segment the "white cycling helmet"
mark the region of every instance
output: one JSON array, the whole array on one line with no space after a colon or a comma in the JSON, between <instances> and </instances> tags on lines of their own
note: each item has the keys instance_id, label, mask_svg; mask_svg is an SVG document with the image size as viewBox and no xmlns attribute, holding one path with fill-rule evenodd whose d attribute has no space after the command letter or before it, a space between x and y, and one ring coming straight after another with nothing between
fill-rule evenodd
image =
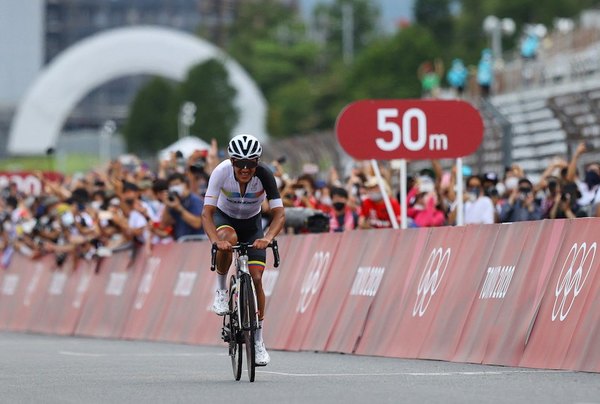
<instances>
[{"instance_id":1,"label":"white cycling helmet","mask_svg":"<svg viewBox=\"0 0 600 404\"><path fill-rule=\"evenodd\" d=\"M241 159L251 159L260 158L262 152L262 148L259 141L253 136L248 134L241 134L236 136L229 142L228 149L228 153L230 158Z\"/></svg>"}]
</instances>

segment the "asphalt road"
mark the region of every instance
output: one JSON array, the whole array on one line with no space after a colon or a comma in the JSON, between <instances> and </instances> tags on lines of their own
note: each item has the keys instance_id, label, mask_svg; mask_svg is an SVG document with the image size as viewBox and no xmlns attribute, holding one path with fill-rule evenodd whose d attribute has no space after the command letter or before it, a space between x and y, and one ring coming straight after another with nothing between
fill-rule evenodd
<instances>
[{"instance_id":1,"label":"asphalt road","mask_svg":"<svg viewBox=\"0 0 600 404\"><path fill-rule=\"evenodd\" d=\"M249 383L244 373L240 382L234 381L225 347L204 347L163 343L106 340L5 333L0 333L0 403L266 403L467 403L600 403L600 374L560 371L549 371L417 360L408 360L335 354L300 353L271 351L272 364L258 370L255 383Z\"/></svg>"}]
</instances>

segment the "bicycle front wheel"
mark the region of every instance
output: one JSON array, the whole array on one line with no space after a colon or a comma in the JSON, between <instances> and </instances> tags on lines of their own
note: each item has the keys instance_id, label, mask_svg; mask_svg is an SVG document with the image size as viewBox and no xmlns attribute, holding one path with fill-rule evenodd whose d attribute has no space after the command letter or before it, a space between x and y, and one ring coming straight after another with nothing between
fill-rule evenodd
<instances>
[{"instance_id":1,"label":"bicycle front wheel","mask_svg":"<svg viewBox=\"0 0 600 404\"><path fill-rule=\"evenodd\" d=\"M243 338L245 346L248 375L250 382L255 381L255 344L254 346L255 331L257 327L257 311L256 298L251 277L249 276L243 276L240 280L240 311L240 316L244 319L241 321L242 327Z\"/></svg>"},{"instance_id":2,"label":"bicycle front wheel","mask_svg":"<svg viewBox=\"0 0 600 404\"><path fill-rule=\"evenodd\" d=\"M231 360L234 378L237 382L241 379L242 367L242 346L240 324L238 316L237 289L236 278L232 276L231 278L229 290L229 328L231 333L229 343L229 353Z\"/></svg>"}]
</instances>

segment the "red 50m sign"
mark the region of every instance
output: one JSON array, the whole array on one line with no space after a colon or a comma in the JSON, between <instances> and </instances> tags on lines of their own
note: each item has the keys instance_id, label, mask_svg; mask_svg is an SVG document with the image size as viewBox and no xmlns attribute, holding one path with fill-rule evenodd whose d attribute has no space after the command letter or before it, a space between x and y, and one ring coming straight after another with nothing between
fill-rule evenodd
<instances>
[{"instance_id":1,"label":"red 50m sign","mask_svg":"<svg viewBox=\"0 0 600 404\"><path fill-rule=\"evenodd\" d=\"M478 111L469 103L456 100L361 100L348 105L339 115L336 124L336 133L341 146L351 156L358 159L423 159L464 157L476 151L483 139L483 122Z\"/></svg>"}]
</instances>

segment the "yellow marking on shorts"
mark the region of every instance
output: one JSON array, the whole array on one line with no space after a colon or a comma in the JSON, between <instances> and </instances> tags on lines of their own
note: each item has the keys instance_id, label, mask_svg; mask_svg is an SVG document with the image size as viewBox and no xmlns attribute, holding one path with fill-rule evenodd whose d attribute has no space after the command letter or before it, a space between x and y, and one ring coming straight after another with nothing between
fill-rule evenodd
<instances>
[{"instance_id":1,"label":"yellow marking on shorts","mask_svg":"<svg viewBox=\"0 0 600 404\"><path fill-rule=\"evenodd\" d=\"M248 264L249 267L260 267L260 269L264 269L266 267L266 263L261 261L249 261Z\"/></svg>"},{"instance_id":2,"label":"yellow marking on shorts","mask_svg":"<svg viewBox=\"0 0 600 404\"><path fill-rule=\"evenodd\" d=\"M217 231L223 228L228 228L226 227L230 228L235 231L235 230L232 226L225 224L226 225L222 225L217 228Z\"/></svg>"}]
</instances>

